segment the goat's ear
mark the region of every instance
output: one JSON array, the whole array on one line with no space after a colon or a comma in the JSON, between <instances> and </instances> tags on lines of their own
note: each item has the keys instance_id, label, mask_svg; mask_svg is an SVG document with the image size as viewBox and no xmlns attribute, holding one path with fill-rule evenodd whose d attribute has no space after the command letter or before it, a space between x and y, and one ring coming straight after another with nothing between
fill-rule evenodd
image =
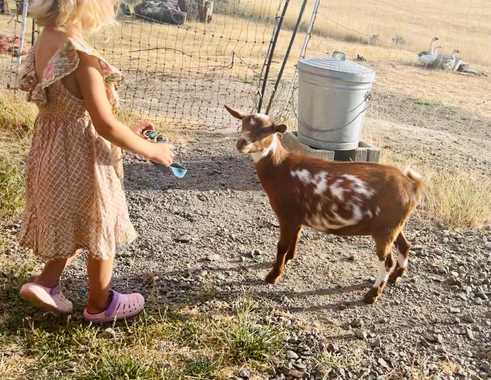
<instances>
[{"instance_id":1,"label":"goat's ear","mask_svg":"<svg viewBox=\"0 0 491 380\"><path fill-rule=\"evenodd\" d=\"M234 110L226 105L225 106L226 110L234 117L241 120L244 119L245 115L244 115L239 112L235 110Z\"/></svg>"},{"instance_id":2,"label":"goat's ear","mask_svg":"<svg viewBox=\"0 0 491 380\"><path fill-rule=\"evenodd\" d=\"M275 132L284 133L287 131L287 126L285 124L281 124L279 125L275 125L274 128Z\"/></svg>"}]
</instances>

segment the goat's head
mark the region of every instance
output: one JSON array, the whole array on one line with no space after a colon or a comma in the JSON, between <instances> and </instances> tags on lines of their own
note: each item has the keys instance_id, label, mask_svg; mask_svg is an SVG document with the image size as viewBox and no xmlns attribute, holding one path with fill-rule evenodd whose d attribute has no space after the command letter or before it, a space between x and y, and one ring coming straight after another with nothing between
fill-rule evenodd
<instances>
[{"instance_id":1,"label":"goat's head","mask_svg":"<svg viewBox=\"0 0 491 380\"><path fill-rule=\"evenodd\" d=\"M271 136L277 132L284 133L287 129L286 125L282 124L277 125L270 116L263 114L244 114L229 107L225 106L228 112L234 117L242 121L241 132L240 136L237 142L237 149L242 153L254 153L262 151L270 145L271 141Z\"/></svg>"}]
</instances>

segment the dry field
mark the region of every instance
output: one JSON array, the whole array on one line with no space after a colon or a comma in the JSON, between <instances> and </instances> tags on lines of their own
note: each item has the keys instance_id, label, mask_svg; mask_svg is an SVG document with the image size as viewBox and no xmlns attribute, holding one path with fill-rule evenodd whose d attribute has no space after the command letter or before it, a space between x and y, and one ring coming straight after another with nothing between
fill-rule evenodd
<instances>
[{"instance_id":1,"label":"dry field","mask_svg":"<svg viewBox=\"0 0 491 380\"><path fill-rule=\"evenodd\" d=\"M426 49L431 37L438 34L448 52L457 47L466 62L491 75L491 4L486 0L455 1L424 0L323 1L308 56L341 50L351 58L361 54L378 74L362 138L382 148L385 163L414 167L424 174L427 185L426 199L409 224L407 234L413 244L409 272L398 285L389 287L378 304L369 307L359 302L377 268L369 239L340 239L308 230L301 235L299 257L288 267L286 276L275 288L263 284L275 247L279 228L248 159L238 155L234 147L235 130L223 127L232 122L221 108L225 102L247 110L253 106L256 86L271 32L271 18L279 1L229 0L231 14L217 14L212 24L190 23L180 28L124 19L91 40L129 78L122 90L125 107L119 116L130 125L147 109L158 126L179 148L179 160L189 168L189 175L179 182L156 167L128 155L126 162L126 186L130 215L141 238L118 256L114 277L116 288L142 290L148 302L147 314L132 322L103 327L87 326L79 316L86 297L84 261L80 258L67 272L62 284L77 307L73 317L63 318L41 314L18 299L17 289L40 264L15 244L22 202L23 164L36 110L10 91L0 90L0 379L286 379L485 379L491 377L491 315L488 310L491 288L491 78L425 70L416 64L416 52ZM291 32L285 31L280 38L272 72L274 78ZM292 27L300 1L294 0L285 24ZM0 15L0 33L14 30L9 18ZM11 57L0 55L0 73L11 63ZM295 68L292 58L284 83L288 87ZM298 36L293 59L305 34Z\"/></svg>"}]
</instances>

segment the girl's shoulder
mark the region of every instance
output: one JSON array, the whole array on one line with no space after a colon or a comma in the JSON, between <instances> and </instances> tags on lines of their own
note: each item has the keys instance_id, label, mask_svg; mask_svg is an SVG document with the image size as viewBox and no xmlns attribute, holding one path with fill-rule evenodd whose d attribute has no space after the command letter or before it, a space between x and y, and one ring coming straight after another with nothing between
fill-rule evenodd
<instances>
[{"instance_id":1,"label":"girl's shoulder","mask_svg":"<svg viewBox=\"0 0 491 380\"><path fill-rule=\"evenodd\" d=\"M101 73L106 83L113 84L123 80L123 75L118 69L105 60L99 52L82 39L66 36L58 48L51 57L45 67L41 75L37 75L35 65L36 49L38 49L37 42L30 50L23 64L20 74L19 89L29 92L29 100L42 104L47 103L47 96L46 89L54 83L73 73L80 65L80 52L97 58L100 68Z\"/></svg>"}]
</instances>

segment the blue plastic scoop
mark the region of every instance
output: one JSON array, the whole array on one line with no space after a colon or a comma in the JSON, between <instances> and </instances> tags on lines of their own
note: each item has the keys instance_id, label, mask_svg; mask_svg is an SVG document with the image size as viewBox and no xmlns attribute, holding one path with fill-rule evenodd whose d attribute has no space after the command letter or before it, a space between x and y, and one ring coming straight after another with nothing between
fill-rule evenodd
<instances>
[{"instance_id":1,"label":"blue plastic scoop","mask_svg":"<svg viewBox=\"0 0 491 380\"><path fill-rule=\"evenodd\" d=\"M172 173L175 177L180 179L185 177L185 176L187 173L187 169L181 165L177 163L172 163L169 168Z\"/></svg>"},{"instance_id":2,"label":"blue plastic scoop","mask_svg":"<svg viewBox=\"0 0 491 380\"><path fill-rule=\"evenodd\" d=\"M183 166L177 163L174 163L169 166L169 169L171 172L175 177L180 179L184 178L187 173L187 169ZM144 136L149 140L153 141L157 143L165 143L166 141L160 134L158 131L152 130L148 130L143 132ZM160 165L155 163L154 163L156 165Z\"/></svg>"}]
</instances>

